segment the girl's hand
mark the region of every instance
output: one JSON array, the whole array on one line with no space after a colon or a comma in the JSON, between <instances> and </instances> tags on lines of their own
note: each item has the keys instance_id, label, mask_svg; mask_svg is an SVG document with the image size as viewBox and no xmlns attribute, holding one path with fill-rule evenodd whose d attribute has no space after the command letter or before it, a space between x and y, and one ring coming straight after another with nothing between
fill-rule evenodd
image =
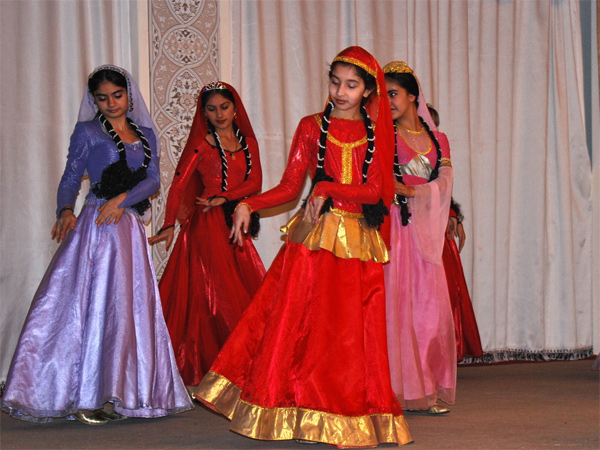
<instances>
[{"instance_id":1,"label":"girl's hand","mask_svg":"<svg viewBox=\"0 0 600 450\"><path fill-rule=\"evenodd\" d=\"M77 221L75 214L70 210L63 210L51 231L51 236L52 240L56 239L57 243L59 243L65 238L68 231L75 228Z\"/></svg>"},{"instance_id":2,"label":"girl's hand","mask_svg":"<svg viewBox=\"0 0 600 450\"><path fill-rule=\"evenodd\" d=\"M97 218L95 222L99 228L103 224L110 225L111 223L116 224L118 223L125 209L118 206L124 201L127 196L127 192L125 192L111 199L106 201L98 210L100 213Z\"/></svg>"},{"instance_id":3,"label":"girl's hand","mask_svg":"<svg viewBox=\"0 0 600 450\"><path fill-rule=\"evenodd\" d=\"M174 227L172 226L167 228L163 229L156 235L152 237L148 238L148 242L151 246L159 242L166 241L165 247L168 251L174 239Z\"/></svg>"},{"instance_id":4,"label":"girl's hand","mask_svg":"<svg viewBox=\"0 0 600 450\"><path fill-rule=\"evenodd\" d=\"M203 212L206 212L213 207L223 205L227 200L226 198L219 196L215 196L210 198L206 198L196 197L196 203L201 205L205 205L206 206L203 210Z\"/></svg>"},{"instance_id":5,"label":"girl's hand","mask_svg":"<svg viewBox=\"0 0 600 450\"><path fill-rule=\"evenodd\" d=\"M312 217L312 221L313 225L317 224L320 216L320 212L326 199L319 197L312 197L308 202L304 213L303 220L305 220Z\"/></svg>"},{"instance_id":6,"label":"girl's hand","mask_svg":"<svg viewBox=\"0 0 600 450\"><path fill-rule=\"evenodd\" d=\"M458 247L459 253L461 252L464 246L466 239L466 234L462 223L458 223L458 224L455 230L455 235L458 239Z\"/></svg>"},{"instance_id":7,"label":"girl's hand","mask_svg":"<svg viewBox=\"0 0 600 450\"><path fill-rule=\"evenodd\" d=\"M454 238L456 232L456 228L458 224L458 220L455 216L450 216L448 222L447 226L446 233L450 238Z\"/></svg>"},{"instance_id":8,"label":"girl's hand","mask_svg":"<svg viewBox=\"0 0 600 450\"><path fill-rule=\"evenodd\" d=\"M399 195L401 195L407 198L414 198L415 196L415 188L412 186L407 186L402 183L401 183L396 180L394 180L395 193Z\"/></svg>"},{"instance_id":9,"label":"girl's hand","mask_svg":"<svg viewBox=\"0 0 600 450\"><path fill-rule=\"evenodd\" d=\"M233 224L231 232L229 237L233 244L238 244L241 248L243 245L244 235L247 235L250 222L250 211L249 207L244 204L239 204L236 209L233 220Z\"/></svg>"}]
</instances>

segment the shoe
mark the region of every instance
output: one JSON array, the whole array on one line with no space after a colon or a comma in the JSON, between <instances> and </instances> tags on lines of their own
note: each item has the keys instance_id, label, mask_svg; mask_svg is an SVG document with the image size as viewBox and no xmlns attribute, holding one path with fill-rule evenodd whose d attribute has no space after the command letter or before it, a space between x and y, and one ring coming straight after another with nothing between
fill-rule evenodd
<instances>
[{"instance_id":1,"label":"shoe","mask_svg":"<svg viewBox=\"0 0 600 450\"><path fill-rule=\"evenodd\" d=\"M306 444L310 445L317 444L319 443L315 441L306 440L302 439L294 439L295 442L299 444Z\"/></svg>"},{"instance_id":2,"label":"shoe","mask_svg":"<svg viewBox=\"0 0 600 450\"><path fill-rule=\"evenodd\" d=\"M128 418L128 417L117 412L113 410L109 412L106 411L102 409L100 409L95 411L98 418L114 421L124 420Z\"/></svg>"},{"instance_id":3,"label":"shoe","mask_svg":"<svg viewBox=\"0 0 600 450\"><path fill-rule=\"evenodd\" d=\"M427 414L431 415L435 415L446 414L450 412L451 411L447 408L436 404L437 405L430 406L426 411Z\"/></svg>"},{"instance_id":4,"label":"shoe","mask_svg":"<svg viewBox=\"0 0 600 450\"><path fill-rule=\"evenodd\" d=\"M101 425L106 423L109 419L99 417L97 411L79 410L71 415L78 421L87 425Z\"/></svg>"}]
</instances>

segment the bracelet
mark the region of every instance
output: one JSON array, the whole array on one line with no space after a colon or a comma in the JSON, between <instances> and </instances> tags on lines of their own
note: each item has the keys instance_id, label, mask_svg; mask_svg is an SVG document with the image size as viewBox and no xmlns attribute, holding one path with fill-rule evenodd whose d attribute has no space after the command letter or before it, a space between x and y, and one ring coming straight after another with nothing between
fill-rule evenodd
<instances>
[{"instance_id":1,"label":"bracelet","mask_svg":"<svg viewBox=\"0 0 600 450\"><path fill-rule=\"evenodd\" d=\"M69 211L74 212L73 207L69 206L63 206L65 207L61 208L58 214L59 218L63 211Z\"/></svg>"},{"instance_id":2,"label":"bracelet","mask_svg":"<svg viewBox=\"0 0 600 450\"><path fill-rule=\"evenodd\" d=\"M254 212L253 211L252 207L248 204L244 202L239 202L235 209L234 210L234 214L241 205L245 205L249 210L250 213Z\"/></svg>"}]
</instances>

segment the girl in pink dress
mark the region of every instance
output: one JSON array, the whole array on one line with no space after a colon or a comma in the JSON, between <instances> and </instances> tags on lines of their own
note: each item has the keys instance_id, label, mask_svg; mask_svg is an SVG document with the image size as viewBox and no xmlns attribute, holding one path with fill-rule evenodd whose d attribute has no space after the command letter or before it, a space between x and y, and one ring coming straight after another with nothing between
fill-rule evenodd
<instances>
[{"instance_id":1,"label":"girl in pink dress","mask_svg":"<svg viewBox=\"0 0 600 450\"><path fill-rule=\"evenodd\" d=\"M450 150L446 136L437 130L427 109L426 102L417 79L405 62L392 62L384 67L392 114L396 128L396 157L394 169L396 198L390 212L392 225L390 263L384 266L386 290L387 330L392 386L403 408L409 410L424 410L431 415L450 412L447 408L437 404L438 399L453 405L455 398L456 376L456 345L452 313L442 258L442 253L452 191L453 173L450 162Z\"/></svg>"}]
</instances>

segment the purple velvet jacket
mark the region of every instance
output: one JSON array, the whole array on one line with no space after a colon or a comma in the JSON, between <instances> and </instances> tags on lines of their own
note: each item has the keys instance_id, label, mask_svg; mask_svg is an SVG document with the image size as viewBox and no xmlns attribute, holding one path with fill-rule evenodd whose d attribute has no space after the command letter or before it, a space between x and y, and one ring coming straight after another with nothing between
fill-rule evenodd
<instances>
[{"instance_id":1,"label":"purple velvet jacket","mask_svg":"<svg viewBox=\"0 0 600 450\"><path fill-rule=\"evenodd\" d=\"M82 177L87 171L92 187L100 181L102 173L105 167L119 160L117 147L96 118L90 122L78 122L71 137L66 166L58 188L57 201L57 215L64 206L73 206L80 187ZM159 164L159 156L157 152L156 137L150 128L139 127L150 144L152 157L147 170L147 178L138 184L128 192L127 198L121 203L119 207L129 207L150 196L157 191L160 183ZM133 169L139 168L143 162L144 156L143 147L140 141L132 144L125 143L126 154L128 166ZM91 189L86 198L96 198Z\"/></svg>"}]
</instances>

